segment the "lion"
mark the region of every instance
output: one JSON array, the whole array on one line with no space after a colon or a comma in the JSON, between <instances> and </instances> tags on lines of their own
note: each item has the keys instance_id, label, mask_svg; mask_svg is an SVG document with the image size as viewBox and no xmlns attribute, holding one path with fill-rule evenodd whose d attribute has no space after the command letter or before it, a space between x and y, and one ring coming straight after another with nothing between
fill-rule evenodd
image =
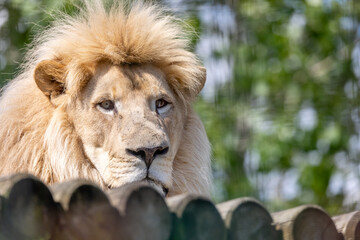
<instances>
[{"instance_id":1,"label":"lion","mask_svg":"<svg viewBox=\"0 0 360 240\"><path fill-rule=\"evenodd\" d=\"M104 189L116 188L132 182L148 182L164 195L171 196L182 193L193 193L209 195L211 191L211 178L210 145L203 124L192 108L191 105L205 84L206 72L199 59L189 49L189 41L182 22L155 4L136 2L129 5L117 4L106 8L102 2L86 0L83 8L74 16L64 15L60 17L47 29L36 36L25 57L18 76L4 87L0 100L0 143L0 175L22 172L33 174L46 183L51 184L77 178L85 178L99 185Z\"/></svg>"}]
</instances>

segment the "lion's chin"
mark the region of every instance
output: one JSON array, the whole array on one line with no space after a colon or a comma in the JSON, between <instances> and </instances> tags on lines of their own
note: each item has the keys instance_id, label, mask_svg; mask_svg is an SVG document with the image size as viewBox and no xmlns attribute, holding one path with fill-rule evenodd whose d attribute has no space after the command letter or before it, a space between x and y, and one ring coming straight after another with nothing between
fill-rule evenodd
<instances>
[{"instance_id":1,"label":"lion's chin","mask_svg":"<svg viewBox=\"0 0 360 240\"><path fill-rule=\"evenodd\" d=\"M166 186L159 181L153 179L148 177L147 177L142 180L138 181L134 181L137 182L143 182L149 185L155 189L161 196L165 198L168 194L169 190ZM131 183L126 183L119 186L113 185L107 185L107 187L106 187L108 190L111 189L123 186L124 185L129 184Z\"/></svg>"},{"instance_id":2,"label":"lion's chin","mask_svg":"<svg viewBox=\"0 0 360 240\"><path fill-rule=\"evenodd\" d=\"M148 178L143 179L142 181L147 183L151 186L155 188L162 197L166 197L169 191L169 189L160 182L153 179L146 177Z\"/></svg>"}]
</instances>

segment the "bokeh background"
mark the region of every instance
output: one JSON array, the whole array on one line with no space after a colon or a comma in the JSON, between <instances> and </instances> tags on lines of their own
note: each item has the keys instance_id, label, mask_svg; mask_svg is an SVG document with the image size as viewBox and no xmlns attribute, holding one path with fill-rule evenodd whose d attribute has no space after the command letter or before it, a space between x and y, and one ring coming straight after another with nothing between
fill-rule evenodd
<instances>
[{"instance_id":1,"label":"bokeh background","mask_svg":"<svg viewBox=\"0 0 360 240\"><path fill-rule=\"evenodd\" d=\"M207 83L199 99L194 104L204 123L213 148L213 167L215 187L213 197L216 202L243 196L251 196L260 200L272 211L307 203L318 204L333 214L360 208L360 40L360 4L353 0L164 0L157 0L183 19L186 26L191 26L196 30L191 36L194 50L203 61L208 73ZM73 5L82 1L58 0L0 0L0 81L2 85L15 76L26 49L36 33L47 27L57 15L56 11L75 12Z\"/></svg>"}]
</instances>

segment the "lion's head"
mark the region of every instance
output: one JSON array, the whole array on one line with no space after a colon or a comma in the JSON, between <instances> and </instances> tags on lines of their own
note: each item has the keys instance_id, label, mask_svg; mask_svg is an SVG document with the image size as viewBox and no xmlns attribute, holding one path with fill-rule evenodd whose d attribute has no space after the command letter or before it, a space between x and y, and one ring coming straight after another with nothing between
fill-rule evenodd
<instances>
[{"instance_id":1,"label":"lion's head","mask_svg":"<svg viewBox=\"0 0 360 240\"><path fill-rule=\"evenodd\" d=\"M209 194L211 178L209 144L202 124L193 111L190 105L205 83L205 71L195 56L187 50L188 43L183 36L183 32L174 18L164 15L159 7L136 3L129 9L119 6L113 7L107 12L101 3L94 1L86 1L86 10L81 11L77 17L66 17L56 22L54 26L38 37L26 60L23 73L6 87L1 99L0 120L6 124L0 132L0 140L4 147L0 154L1 172L6 173L25 171L35 174L48 183L56 182L78 177L84 177L96 182L105 188L117 187L134 181L147 181L165 193L175 194L185 192L193 192Z\"/></svg>"}]
</instances>

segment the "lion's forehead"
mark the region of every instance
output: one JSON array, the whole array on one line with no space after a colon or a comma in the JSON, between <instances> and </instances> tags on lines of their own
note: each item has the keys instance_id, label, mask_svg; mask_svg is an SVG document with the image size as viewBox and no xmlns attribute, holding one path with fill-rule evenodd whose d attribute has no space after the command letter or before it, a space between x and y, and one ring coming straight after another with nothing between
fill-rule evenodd
<instances>
[{"instance_id":1,"label":"lion's forehead","mask_svg":"<svg viewBox=\"0 0 360 240\"><path fill-rule=\"evenodd\" d=\"M165 93L172 96L172 92L171 89L167 83L164 75L159 68L149 65L144 65L144 67L136 66L129 66L125 65L117 66L108 64L104 64L97 67L93 77L90 81L85 94L91 95L92 98L97 97L102 94L105 94L114 99L119 99L128 96L132 98L139 95L144 96L159 96Z\"/></svg>"}]
</instances>

